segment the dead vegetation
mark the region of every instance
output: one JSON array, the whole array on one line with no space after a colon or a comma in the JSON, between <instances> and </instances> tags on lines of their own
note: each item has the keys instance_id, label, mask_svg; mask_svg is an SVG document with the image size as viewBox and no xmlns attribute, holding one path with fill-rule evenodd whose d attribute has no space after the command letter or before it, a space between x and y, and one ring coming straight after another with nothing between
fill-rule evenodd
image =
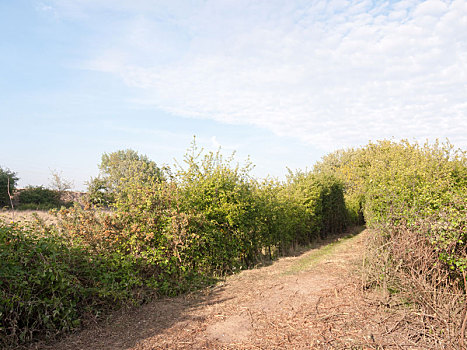
<instances>
[{"instance_id":1,"label":"dead vegetation","mask_svg":"<svg viewBox=\"0 0 467 350\"><path fill-rule=\"evenodd\" d=\"M380 302L392 307L396 306L400 317L397 327L405 329L405 333L413 341L426 343L427 348L452 349L465 349L464 338L466 321L465 280L448 269L439 259L439 254L429 242L426 237L404 227L392 231L391 236L376 234L369 236L367 262L364 271L364 285L368 288L379 288L382 292L382 297Z\"/></svg>"}]
</instances>

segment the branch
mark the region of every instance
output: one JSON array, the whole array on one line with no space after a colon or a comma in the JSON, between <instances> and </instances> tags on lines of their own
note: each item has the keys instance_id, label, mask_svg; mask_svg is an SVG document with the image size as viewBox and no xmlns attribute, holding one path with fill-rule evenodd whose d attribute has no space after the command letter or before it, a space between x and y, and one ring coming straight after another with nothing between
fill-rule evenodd
<instances>
[{"instance_id":1,"label":"branch","mask_svg":"<svg viewBox=\"0 0 467 350\"><path fill-rule=\"evenodd\" d=\"M467 323L467 299L466 302L466 306L464 318L462 323L461 332L461 336L460 343L461 349L465 349L464 342L465 330ZM466 272L465 274L465 271L462 271L464 284L464 288L467 294Z\"/></svg>"},{"instance_id":2,"label":"branch","mask_svg":"<svg viewBox=\"0 0 467 350\"><path fill-rule=\"evenodd\" d=\"M12 209L12 220L14 223L15 219L15 212L12 198L14 197L11 195L9 185L10 187L10 179L8 175L7 180L7 185L8 197L9 195L10 202Z\"/></svg>"}]
</instances>

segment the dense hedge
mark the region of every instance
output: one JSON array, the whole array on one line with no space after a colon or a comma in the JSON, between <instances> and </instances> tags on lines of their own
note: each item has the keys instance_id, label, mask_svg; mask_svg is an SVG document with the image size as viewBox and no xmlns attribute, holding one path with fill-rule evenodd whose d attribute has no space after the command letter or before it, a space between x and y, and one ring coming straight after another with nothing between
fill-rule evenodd
<instances>
[{"instance_id":1,"label":"dense hedge","mask_svg":"<svg viewBox=\"0 0 467 350\"><path fill-rule=\"evenodd\" d=\"M356 149L341 150L328 155L310 172L290 173L285 182L270 179L259 182L251 177L249 163L242 167L217 152L204 153L193 145L185 157L184 164L171 171L164 167L164 175L135 171L146 166L137 162L147 162L146 158L125 159L125 169L136 169L119 178L112 192L112 206L110 212L90 206L83 209L78 206L57 211L59 222L55 228L42 225L26 227L2 223L0 227L0 346L14 345L22 342L63 332L79 325L85 315L94 314L124 302L140 302L152 294L174 295L200 286L216 277L252 266L264 258L273 258L285 253L298 244L305 244L363 221L383 232L383 246L401 254L391 260L399 266L412 266L402 260L415 257L417 266L426 264L413 248L399 245L403 234L415 242L424 241L423 251L436 253L436 268L444 268L455 282L466 268L467 216L467 162L465 153L454 149L448 144L421 145L404 142L381 141ZM437 273L425 280L440 283Z\"/></svg>"},{"instance_id":2,"label":"dense hedge","mask_svg":"<svg viewBox=\"0 0 467 350\"><path fill-rule=\"evenodd\" d=\"M438 253L439 258L449 269L461 273L466 269L467 217L467 158L465 152L455 149L448 143L442 144L438 143L421 145L404 141L399 142L381 141L361 148L335 152L325 157L315 168L316 173L326 174L330 173L339 178L345 184L347 204L356 214L363 213L368 226L378 228L390 236L402 226L411 229L424 236Z\"/></svg>"},{"instance_id":3,"label":"dense hedge","mask_svg":"<svg viewBox=\"0 0 467 350\"><path fill-rule=\"evenodd\" d=\"M0 347L14 346L19 343L39 338L49 337L71 329L79 325L84 314L97 315L110 304L119 304L124 301L131 300L138 287L143 285L143 277L130 259L124 259L113 251L103 254L96 254L86 246L77 242L43 229L22 227L12 224L0 223Z\"/></svg>"},{"instance_id":4,"label":"dense hedge","mask_svg":"<svg viewBox=\"0 0 467 350\"><path fill-rule=\"evenodd\" d=\"M83 209L78 205L57 211L59 222L56 227L39 225L34 228L23 228L2 223L0 242L1 260L6 262L0 273L1 307L0 344L13 344L65 331L77 326L86 313L95 313L124 301L139 302L149 294L174 295L200 286L216 277L252 266L264 258L273 258L285 253L298 244L305 244L331 233L344 230L351 222L344 203L343 183L334 176L300 172L290 175L285 183L274 180L257 181L250 177L251 164L240 167L230 158L226 159L218 152L204 153L193 145L184 159L184 165L161 176L153 176L135 171L119 179L113 194L114 203L110 212L90 206ZM130 169L139 169L138 164L127 164Z\"/></svg>"},{"instance_id":5,"label":"dense hedge","mask_svg":"<svg viewBox=\"0 0 467 350\"><path fill-rule=\"evenodd\" d=\"M24 189L20 190L18 196L18 202L17 209L22 210L43 210L58 209L62 207L69 207L73 204L70 202L66 202L61 199L62 195L61 191L49 189L42 186L29 186Z\"/></svg>"}]
</instances>

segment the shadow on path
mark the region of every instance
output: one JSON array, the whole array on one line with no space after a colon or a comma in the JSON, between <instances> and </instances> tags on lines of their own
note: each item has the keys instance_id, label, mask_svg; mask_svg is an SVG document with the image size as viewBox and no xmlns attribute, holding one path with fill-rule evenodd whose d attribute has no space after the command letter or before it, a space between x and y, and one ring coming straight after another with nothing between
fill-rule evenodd
<instances>
[{"instance_id":1,"label":"shadow on path","mask_svg":"<svg viewBox=\"0 0 467 350\"><path fill-rule=\"evenodd\" d=\"M174 344L170 345L170 338L174 341L182 341L189 338L195 343L211 341L205 336L206 330L213 329L220 320L224 320L229 329L234 332L234 325L225 321L230 309L235 321L239 313L247 315L247 320L252 317L251 312L274 312L286 305L279 305L283 299L291 302L296 298L308 298L308 293L313 293L314 286L318 287L327 284L315 276L311 276L306 286L307 278L298 279L294 276L282 276L291 266L315 251L348 237L357 235L362 229L356 229L351 232L331 236L326 239L304 247L298 247L286 258L277 260L266 266L246 271L214 286L189 294L173 298L165 298L153 301L145 305L131 309L123 309L112 314L107 321L66 336L56 342L50 344L36 343L28 349L41 350L61 349L66 350L116 350L173 348ZM159 342L160 338L166 340L165 345Z\"/></svg>"}]
</instances>

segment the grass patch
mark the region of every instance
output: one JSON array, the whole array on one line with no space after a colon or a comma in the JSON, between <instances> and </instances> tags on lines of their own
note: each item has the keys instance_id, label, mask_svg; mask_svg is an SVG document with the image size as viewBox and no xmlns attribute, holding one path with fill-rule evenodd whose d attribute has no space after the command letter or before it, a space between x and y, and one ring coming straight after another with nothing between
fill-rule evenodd
<instances>
[{"instance_id":1,"label":"grass patch","mask_svg":"<svg viewBox=\"0 0 467 350\"><path fill-rule=\"evenodd\" d=\"M340 248L350 243L363 229L363 227L359 227L359 228L353 231L352 233L340 238L330 243L317 248L316 249L316 245L312 245L310 248L315 250L313 250L297 261L288 269L282 275L291 275L296 274L303 271L309 270L325 259L327 257L333 254Z\"/></svg>"}]
</instances>

